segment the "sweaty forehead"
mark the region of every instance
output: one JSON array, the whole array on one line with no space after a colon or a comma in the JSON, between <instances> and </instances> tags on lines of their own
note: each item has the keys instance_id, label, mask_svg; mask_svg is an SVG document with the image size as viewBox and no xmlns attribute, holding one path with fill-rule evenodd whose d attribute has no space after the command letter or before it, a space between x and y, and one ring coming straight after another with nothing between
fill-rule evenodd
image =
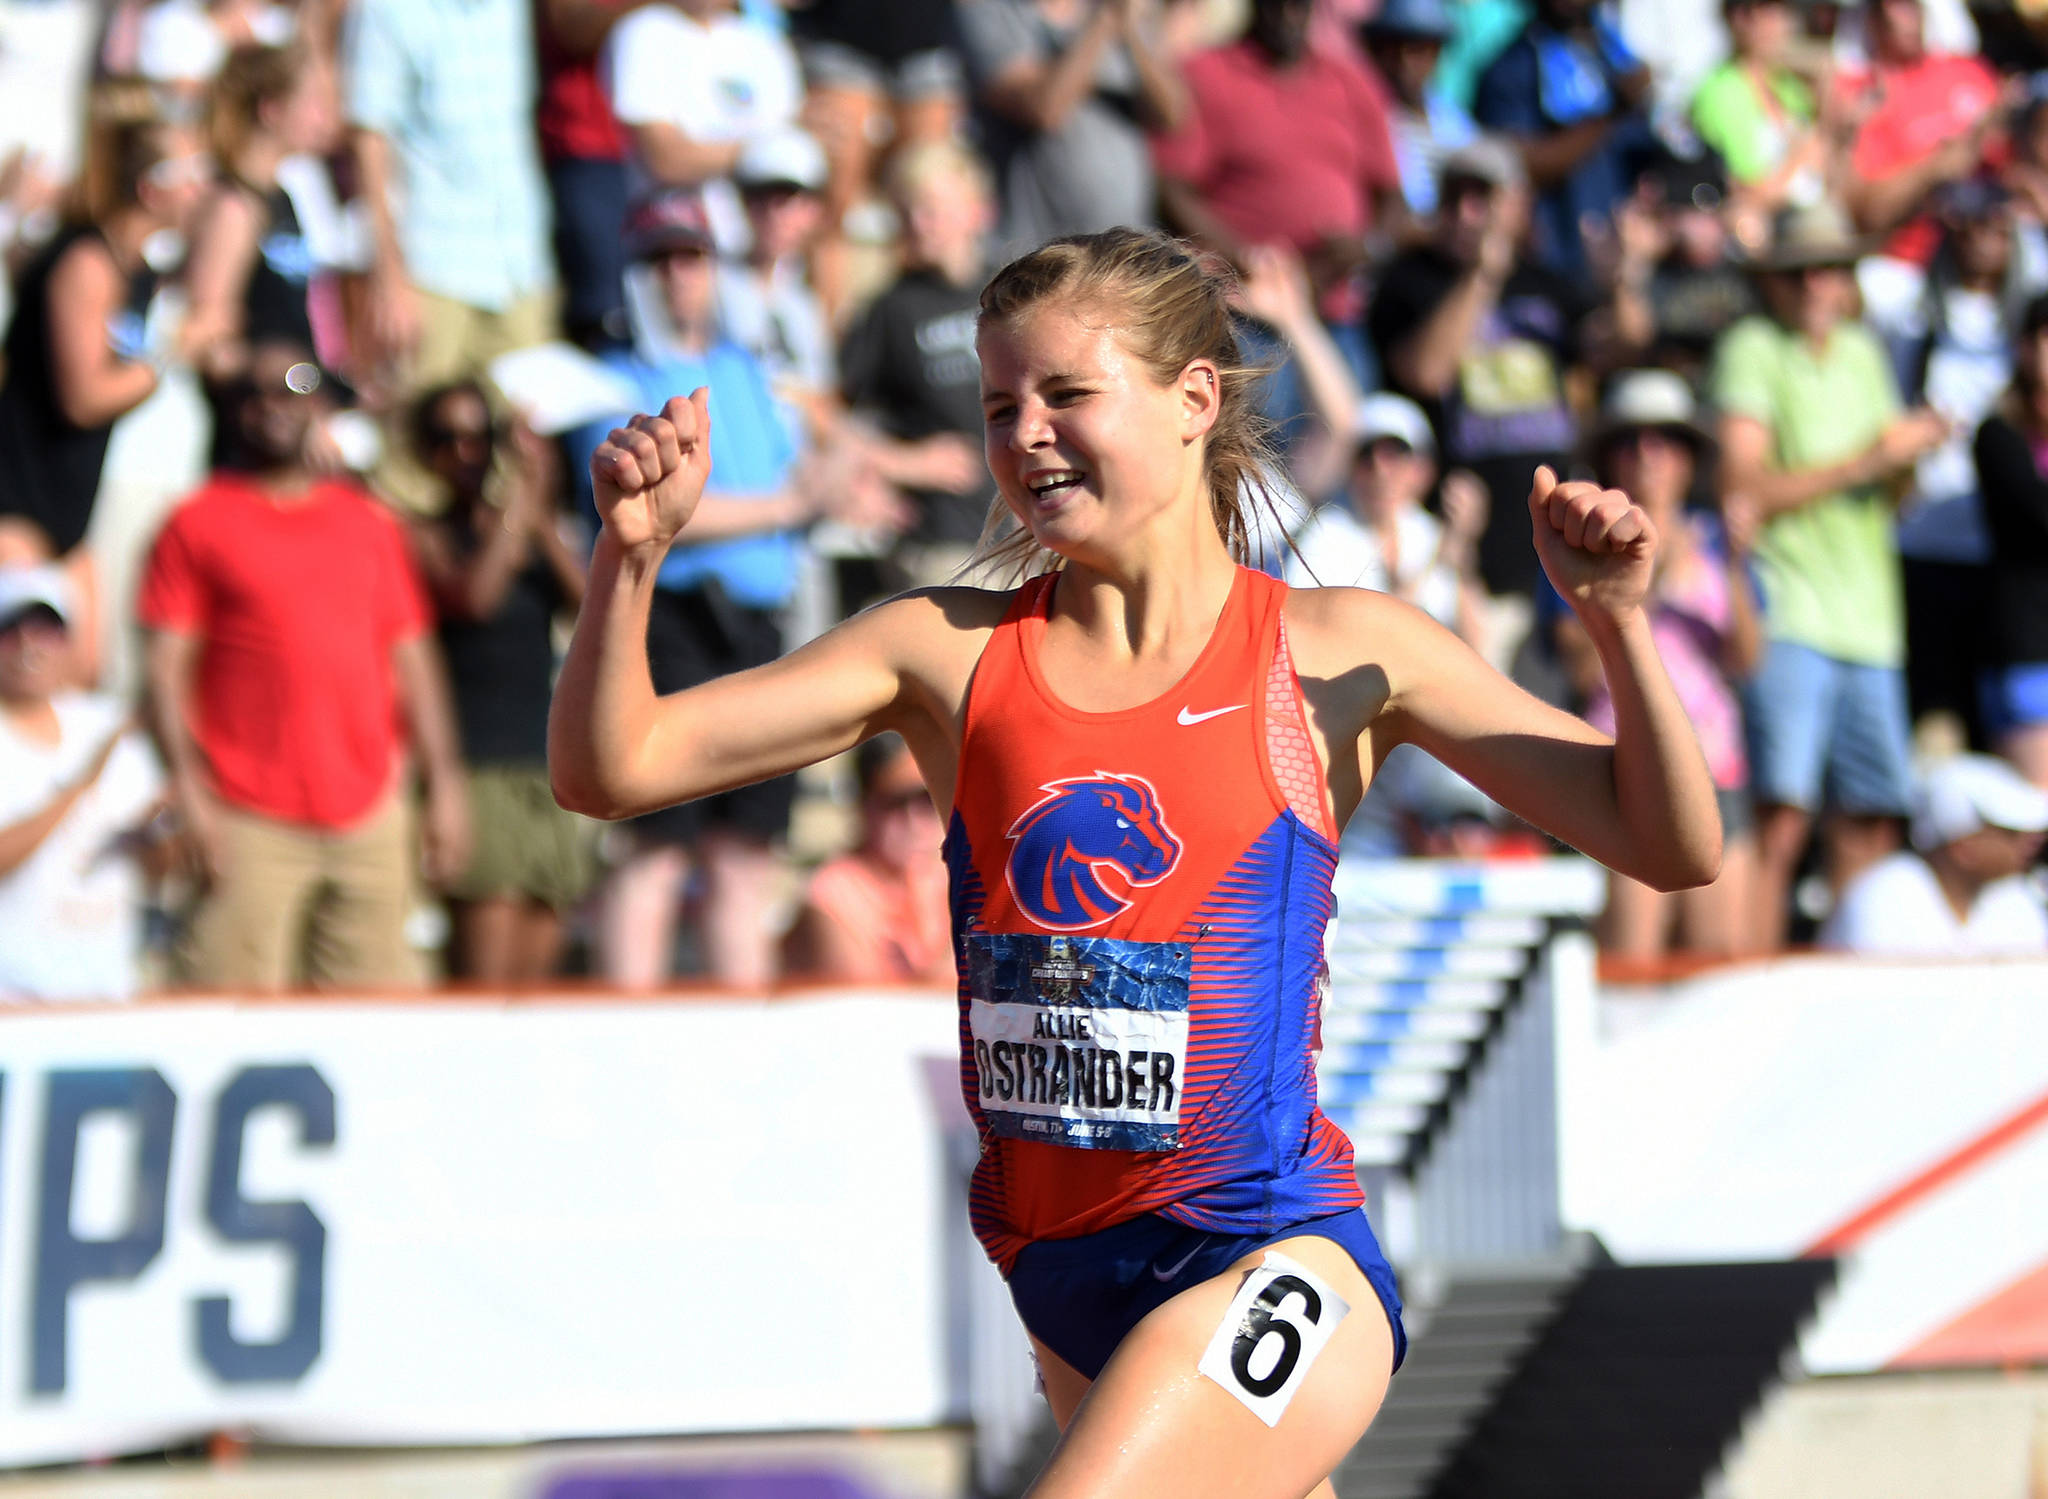
<instances>
[{"instance_id":1,"label":"sweaty forehead","mask_svg":"<svg viewBox=\"0 0 2048 1499\"><path fill-rule=\"evenodd\" d=\"M1129 357L1119 324L1105 313L1088 307L1071 307L1048 301L1030 306L1006 318L984 322L976 337L986 386L1006 388L1012 380L1032 381L1053 374L1113 374Z\"/></svg>"}]
</instances>

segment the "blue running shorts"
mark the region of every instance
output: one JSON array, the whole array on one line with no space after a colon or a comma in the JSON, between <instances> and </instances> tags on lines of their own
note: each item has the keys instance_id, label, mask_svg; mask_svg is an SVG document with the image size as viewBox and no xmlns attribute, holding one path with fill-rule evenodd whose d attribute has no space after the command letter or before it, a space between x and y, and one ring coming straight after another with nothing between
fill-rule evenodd
<instances>
[{"instance_id":1,"label":"blue running shorts","mask_svg":"<svg viewBox=\"0 0 2048 1499\"><path fill-rule=\"evenodd\" d=\"M1016 1257L1007 1285L1026 1329L1084 1377L1097 1379L1121 1341L1144 1317L1178 1293L1223 1273L1244 1256L1289 1238L1312 1234L1336 1242L1353 1258L1377 1294L1392 1327L1396 1370L1405 1357L1407 1342L1395 1277L1361 1209L1304 1221L1270 1232L1244 1236L1203 1232L1155 1214L1144 1215L1090 1235L1031 1243Z\"/></svg>"}]
</instances>

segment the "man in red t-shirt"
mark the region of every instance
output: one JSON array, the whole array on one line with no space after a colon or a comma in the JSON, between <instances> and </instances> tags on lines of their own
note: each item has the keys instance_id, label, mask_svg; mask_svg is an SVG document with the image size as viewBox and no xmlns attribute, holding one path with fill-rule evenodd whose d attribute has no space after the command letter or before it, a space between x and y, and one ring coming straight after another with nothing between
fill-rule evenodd
<instances>
[{"instance_id":1,"label":"man in red t-shirt","mask_svg":"<svg viewBox=\"0 0 2048 1499\"><path fill-rule=\"evenodd\" d=\"M1275 243L1300 253L1310 268L1325 321L1353 323L1362 311L1366 239L1381 211L1399 199L1399 173L1382 99L1372 79L1356 61L1311 50L1308 42L1309 0L1255 0L1246 30L1236 42L1197 54L1183 65L1192 106L1181 128L1154 141L1162 204L1175 227L1242 262L1245 249Z\"/></svg>"},{"instance_id":2,"label":"man in red t-shirt","mask_svg":"<svg viewBox=\"0 0 2048 1499\"><path fill-rule=\"evenodd\" d=\"M467 857L468 809L450 707L425 603L399 521L357 485L311 474L299 455L321 404L310 350L273 341L255 348L246 380L216 403L234 462L178 506L153 545L140 597L153 717L205 891L190 931L189 978L202 985L274 991L302 978L316 985L412 985L419 976L403 931L410 900L411 843L405 791L406 728L424 776L424 851L429 877L450 877Z\"/></svg>"},{"instance_id":3,"label":"man in red t-shirt","mask_svg":"<svg viewBox=\"0 0 2048 1499\"><path fill-rule=\"evenodd\" d=\"M1998 122L1999 81L1992 69L1976 56L1933 54L1926 51L1921 0L1869 0L1865 17L1871 58L1867 71L1845 76L1840 85L1850 111L1866 111L1854 139L1845 199L1860 228L1873 233L1892 232L1884 253L1923 267L1931 260L1941 235L1937 222L1923 210L1929 193L1940 184L1970 176L1984 159L1989 138Z\"/></svg>"},{"instance_id":4,"label":"man in red t-shirt","mask_svg":"<svg viewBox=\"0 0 2048 1499\"><path fill-rule=\"evenodd\" d=\"M628 204L627 136L613 115L598 71L598 55L613 23L630 8L634 0L535 0L540 86L536 125L554 209L553 243L564 294L563 321L569 337L591 349L628 337L623 291L624 262L619 232Z\"/></svg>"}]
</instances>

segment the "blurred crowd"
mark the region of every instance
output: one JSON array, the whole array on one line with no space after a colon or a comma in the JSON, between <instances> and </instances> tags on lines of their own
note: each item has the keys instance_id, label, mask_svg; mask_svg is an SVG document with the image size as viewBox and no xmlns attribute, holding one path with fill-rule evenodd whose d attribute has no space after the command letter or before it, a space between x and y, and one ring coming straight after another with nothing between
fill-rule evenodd
<instances>
[{"instance_id":1,"label":"blurred crowd","mask_svg":"<svg viewBox=\"0 0 2048 1499\"><path fill-rule=\"evenodd\" d=\"M1524 506L1538 463L1626 488L1662 535L1652 626L1720 789L1728 852L1716 885L1670 897L1616 880L1602 938L1620 956L1767 953L1795 940L1917 951L2048 950L2037 869L2048 818L2048 13L1999 0L851 0L0 0L0 995L122 995L159 982L219 989L534 982L581 972L613 984L940 981L950 970L938 814L893 738L837 764L601 830L556 808L545 774L548 692L594 534L585 461L622 416L705 384L718 433L711 492L660 575L648 660L664 692L772 658L885 592L954 578L992 521L973 339L978 290L991 267L1054 234L1163 225L1231 264L1290 499L1271 514L1262 561L1297 584L1363 584L1410 599L1532 692L1612 727L1594 643L1540 572ZM1347 856L1528 857L1550 845L1425 754L1391 754L1346 835Z\"/></svg>"}]
</instances>

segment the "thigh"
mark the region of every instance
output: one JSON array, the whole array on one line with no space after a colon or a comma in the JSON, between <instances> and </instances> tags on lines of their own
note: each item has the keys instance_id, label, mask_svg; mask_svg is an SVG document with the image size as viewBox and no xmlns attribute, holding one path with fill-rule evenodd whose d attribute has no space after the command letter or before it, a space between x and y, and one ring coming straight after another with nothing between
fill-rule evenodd
<instances>
[{"instance_id":1,"label":"thigh","mask_svg":"<svg viewBox=\"0 0 2048 1499\"><path fill-rule=\"evenodd\" d=\"M315 987L363 986L411 988L422 982L418 961L406 939L405 926L413 901L411 819L406 796L395 790L362 826L331 837L326 845L323 888L308 925L307 977Z\"/></svg>"},{"instance_id":2,"label":"thigh","mask_svg":"<svg viewBox=\"0 0 2048 1499\"><path fill-rule=\"evenodd\" d=\"M298 941L307 904L320 878L319 836L277 822L224 808L220 816L224 867L195 910L185 946L183 966L190 981L204 987L277 991L292 985L297 976Z\"/></svg>"},{"instance_id":3,"label":"thigh","mask_svg":"<svg viewBox=\"0 0 2048 1499\"><path fill-rule=\"evenodd\" d=\"M1828 750L1827 774L1832 800L1844 813L1864 817L1903 816L1911 807L1914 781L1905 674L1901 668L1842 664L1836 719Z\"/></svg>"},{"instance_id":4,"label":"thigh","mask_svg":"<svg viewBox=\"0 0 2048 1499\"><path fill-rule=\"evenodd\" d=\"M1796 642L1768 641L1757 669L1744 688L1744 708L1750 745L1752 782L1757 803L1796 808L1811 813L1820 807L1835 716L1837 662Z\"/></svg>"},{"instance_id":5,"label":"thigh","mask_svg":"<svg viewBox=\"0 0 2048 1499\"><path fill-rule=\"evenodd\" d=\"M1045 1472L1030 1491L1034 1499L1113 1495L1121 1499L1195 1499L1211 1494L1263 1499L1302 1499L1324 1480L1364 1434L1385 1395L1394 1360L1393 1332L1383 1304L1349 1253L1321 1237L1296 1237L1256 1250L1219 1275L1176 1296L1145 1317L1123 1342L1078 1406ZM1348 1308L1308 1368L1276 1426L1269 1426L1198 1366L1247 1274L1261 1265L1269 1247L1307 1267L1345 1299Z\"/></svg>"}]
</instances>

